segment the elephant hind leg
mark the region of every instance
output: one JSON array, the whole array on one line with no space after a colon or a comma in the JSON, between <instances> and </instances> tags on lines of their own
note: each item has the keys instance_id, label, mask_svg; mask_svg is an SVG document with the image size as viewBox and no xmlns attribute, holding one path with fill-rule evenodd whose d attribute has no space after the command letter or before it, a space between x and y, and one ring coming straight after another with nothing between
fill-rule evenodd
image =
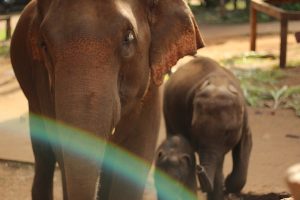
<instances>
[{"instance_id":1,"label":"elephant hind leg","mask_svg":"<svg viewBox=\"0 0 300 200\"><path fill-rule=\"evenodd\" d=\"M248 124L246 124L243 130L242 137L240 141L234 148L232 152L233 163L233 167L232 171L228 176L226 179L225 183L226 189L228 193L239 193L242 189L246 183L247 178L248 168L251 150L252 148L252 137L251 132L248 126Z\"/></svg>"},{"instance_id":2,"label":"elephant hind leg","mask_svg":"<svg viewBox=\"0 0 300 200\"><path fill-rule=\"evenodd\" d=\"M44 125L40 123L36 123L31 117L30 120L30 129L32 146L35 159L35 173L32 188L32 200L53 200L53 178L55 166L56 161L54 153L48 141L44 140L42 141L35 136L42 133L40 132L45 129ZM39 131L39 133L36 132Z\"/></svg>"}]
</instances>

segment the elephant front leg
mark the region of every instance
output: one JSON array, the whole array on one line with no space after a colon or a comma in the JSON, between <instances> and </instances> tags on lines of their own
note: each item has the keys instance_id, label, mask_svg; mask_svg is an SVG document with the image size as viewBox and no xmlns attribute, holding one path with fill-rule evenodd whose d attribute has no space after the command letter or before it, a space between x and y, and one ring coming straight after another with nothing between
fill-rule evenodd
<instances>
[{"instance_id":1,"label":"elephant front leg","mask_svg":"<svg viewBox=\"0 0 300 200\"><path fill-rule=\"evenodd\" d=\"M50 144L45 138L46 137L45 132L45 127L42 120L35 120L36 117L30 116L30 133L33 151L35 159L35 173L32 188L32 200L53 200L53 178L56 160Z\"/></svg>"},{"instance_id":2,"label":"elephant front leg","mask_svg":"<svg viewBox=\"0 0 300 200\"><path fill-rule=\"evenodd\" d=\"M213 191L208 193L207 194L207 199L210 200L224 200L224 190L223 192L224 184L223 186L224 181L223 170L223 165L224 159L225 158L221 159L217 166L215 175Z\"/></svg>"},{"instance_id":3,"label":"elephant front leg","mask_svg":"<svg viewBox=\"0 0 300 200\"><path fill-rule=\"evenodd\" d=\"M233 167L232 171L228 176L225 181L226 191L229 193L238 193L241 191L244 186L246 182L248 169L249 162L251 149L252 149L252 137L251 132L248 126L245 126L244 131L243 129L242 137L240 141L234 148L232 152L233 163Z\"/></svg>"},{"instance_id":4,"label":"elephant front leg","mask_svg":"<svg viewBox=\"0 0 300 200\"><path fill-rule=\"evenodd\" d=\"M197 167L197 173L201 188L203 192L207 193L207 199L210 200L222 200L224 199L223 190L223 180L224 182L223 173L223 169L224 155L222 152L212 151L207 151L205 152L200 150L198 153L200 157L200 166Z\"/></svg>"},{"instance_id":5,"label":"elephant front leg","mask_svg":"<svg viewBox=\"0 0 300 200\"><path fill-rule=\"evenodd\" d=\"M131 137L126 146L122 146L122 150L126 150L125 152L121 150L122 154L116 151L115 150L113 155L111 155L114 160L112 168L113 170L107 172L110 173L111 171L111 180L110 189L109 200L142 200L145 186L151 166L152 161L154 157L155 143L156 145L156 133L154 132L152 136L155 136L153 139L145 137L147 134L139 136Z\"/></svg>"},{"instance_id":6,"label":"elephant front leg","mask_svg":"<svg viewBox=\"0 0 300 200\"><path fill-rule=\"evenodd\" d=\"M105 200L109 199L110 191L113 175L113 171L115 171L114 167L113 162L112 162L115 155L113 147L109 142L108 144L105 151L103 161L100 170L99 179L98 177L96 188L96 200Z\"/></svg>"},{"instance_id":7,"label":"elephant front leg","mask_svg":"<svg viewBox=\"0 0 300 200\"><path fill-rule=\"evenodd\" d=\"M98 183L97 199L100 200L138 200L142 199L145 185L151 165L152 157L146 154L139 155L131 150L125 152L123 148L119 148L114 145L108 145L105 152L104 161L101 168L100 179ZM140 141L130 145L135 149L139 149L143 152L142 148L148 145ZM146 158L147 163L146 161L139 158ZM155 146L153 143L153 149Z\"/></svg>"},{"instance_id":8,"label":"elephant front leg","mask_svg":"<svg viewBox=\"0 0 300 200\"><path fill-rule=\"evenodd\" d=\"M112 138L113 145L107 145L104 158L105 163L103 170L100 176L100 183L98 187L98 199L111 200L141 200L143 197L144 189L154 156L158 133L160 117L159 110L156 108L150 108L144 111L141 115L128 117L121 121L116 128L116 132Z\"/></svg>"},{"instance_id":9,"label":"elephant front leg","mask_svg":"<svg viewBox=\"0 0 300 200\"><path fill-rule=\"evenodd\" d=\"M71 130L69 136L68 131L64 131L64 136L62 130L60 130L60 138L62 150L62 165L65 177L67 196L67 200L81 200L85 199L89 200L95 198L95 193L97 178L99 174L99 169L101 161L102 163L104 149L106 148L106 142L99 140L90 140L93 138L87 137L90 135L82 135L77 137L81 131Z\"/></svg>"}]
</instances>

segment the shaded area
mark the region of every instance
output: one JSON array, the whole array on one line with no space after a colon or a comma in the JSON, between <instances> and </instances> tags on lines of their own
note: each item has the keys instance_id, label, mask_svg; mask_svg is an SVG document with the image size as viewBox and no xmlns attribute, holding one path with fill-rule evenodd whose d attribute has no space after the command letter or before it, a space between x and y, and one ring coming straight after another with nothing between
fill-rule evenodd
<instances>
[{"instance_id":1,"label":"shaded area","mask_svg":"<svg viewBox=\"0 0 300 200\"><path fill-rule=\"evenodd\" d=\"M260 194L253 194L251 193L247 194L243 194L239 196L240 199L245 200L280 200L282 199L291 197L291 195L287 193L283 192L284 193L276 193Z\"/></svg>"},{"instance_id":2,"label":"shaded area","mask_svg":"<svg viewBox=\"0 0 300 200\"><path fill-rule=\"evenodd\" d=\"M10 161L0 160L0 189L1 199L6 200L31 200L31 187L34 174L34 168L33 164L31 164L24 162L16 162ZM60 172L57 168L55 171L54 182L55 187L54 188L54 200L58 200L62 199L62 188L61 181Z\"/></svg>"}]
</instances>

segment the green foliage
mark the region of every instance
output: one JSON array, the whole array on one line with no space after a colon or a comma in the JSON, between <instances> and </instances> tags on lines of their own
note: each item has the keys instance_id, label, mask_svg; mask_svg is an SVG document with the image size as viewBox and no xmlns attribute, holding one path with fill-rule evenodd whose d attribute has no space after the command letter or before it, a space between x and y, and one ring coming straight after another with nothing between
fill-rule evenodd
<instances>
[{"instance_id":1,"label":"green foliage","mask_svg":"<svg viewBox=\"0 0 300 200\"><path fill-rule=\"evenodd\" d=\"M289 67L295 67L300 66L300 60L288 60L286 66Z\"/></svg>"},{"instance_id":2,"label":"green foliage","mask_svg":"<svg viewBox=\"0 0 300 200\"><path fill-rule=\"evenodd\" d=\"M0 30L0 41L4 40L6 36L6 34L4 30Z\"/></svg>"},{"instance_id":3,"label":"green foliage","mask_svg":"<svg viewBox=\"0 0 300 200\"><path fill-rule=\"evenodd\" d=\"M284 99L288 97L288 94L286 92L288 88L286 85L280 88L276 88L271 90L270 93L271 98L274 102L273 107L274 110L276 110Z\"/></svg>"},{"instance_id":4,"label":"green foliage","mask_svg":"<svg viewBox=\"0 0 300 200\"><path fill-rule=\"evenodd\" d=\"M246 9L246 0L237 0L237 9ZM233 10L234 10L234 5L233 0L229 1L228 1L225 6L226 10L230 11Z\"/></svg>"},{"instance_id":5,"label":"green foliage","mask_svg":"<svg viewBox=\"0 0 300 200\"><path fill-rule=\"evenodd\" d=\"M256 86L248 83L249 82L243 81L241 83L241 87L242 87L245 98L248 105L255 107L262 107L263 105L262 101L267 95L268 90L265 88Z\"/></svg>"},{"instance_id":6,"label":"green foliage","mask_svg":"<svg viewBox=\"0 0 300 200\"><path fill-rule=\"evenodd\" d=\"M284 72L278 69L276 70L260 70L256 69L252 70L248 70L234 69L233 71L240 80L244 95L248 105L255 107L261 107L268 106L275 110L281 107L294 109L297 115L300 116L300 86L277 86L278 81L287 75ZM271 102L271 105L267 103L267 102Z\"/></svg>"},{"instance_id":7,"label":"green foliage","mask_svg":"<svg viewBox=\"0 0 300 200\"><path fill-rule=\"evenodd\" d=\"M208 8L218 7L216 6L218 6L220 1L218 0L205 0L204 2L204 6Z\"/></svg>"},{"instance_id":8,"label":"green foliage","mask_svg":"<svg viewBox=\"0 0 300 200\"><path fill-rule=\"evenodd\" d=\"M283 3L285 4L281 4L279 7L285 10L290 11L300 11L300 3Z\"/></svg>"},{"instance_id":9,"label":"green foliage","mask_svg":"<svg viewBox=\"0 0 300 200\"><path fill-rule=\"evenodd\" d=\"M295 97L291 100L285 104L285 108L290 108L294 110L295 110L296 115L300 117L300 95L298 94L299 95L294 95Z\"/></svg>"},{"instance_id":10,"label":"green foliage","mask_svg":"<svg viewBox=\"0 0 300 200\"><path fill-rule=\"evenodd\" d=\"M245 52L241 54L222 60L221 59L221 63L225 66L230 67L240 66L238 67L247 66L256 66L257 64L260 65L267 62L274 61L277 57L274 55L269 53L259 52L255 52L251 51L249 52Z\"/></svg>"},{"instance_id":11,"label":"green foliage","mask_svg":"<svg viewBox=\"0 0 300 200\"><path fill-rule=\"evenodd\" d=\"M202 24L232 24L249 22L249 14L247 10L236 10L228 11L223 15L225 16L221 16L219 8L206 8L202 6L191 6L193 12L196 18L197 22L201 23Z\"/></svg>"},{"instance_id":12,"label":"green foliage","mask_svg":"<svg viewBox=\"0 0 300 200\"><path fill-rule=\"evenodd\" d=\"M281 73L276 71L265 71L256 69L252 70L240 70L234 69L235 74L240 80L243 91L248 104L255 107L261 107L264 105L263 102L265 100L270 100L271 98L270 87L272 86L266 86L277 82L277 77L281 76Z\"/></svg>"},{"instance_id":13,"label":"green foliage","mask_svg":"<svg viewBox=\"0 0 300 200\"><path fill-rule=\"evenodd\" d=\"M237 3L237 9L235 10L234 8L233 1L228 1L228 2L225 6L226 11L223 16L220 11L220 7L216 6L210 7L206 7L205 4L197 5L190 5L191 8L198 22L202 24L228 24L245 23L249 23L249 9L246 9L246 4L244 0L238 0ZM259 22L268 22L274 20L274 19L267 15L259 12L257 16L258 23Z\"/></svg>"},{"instance_id":14,"label":"green foliage","mask_svg":"<svg viewBox=\"0 0 300 200\"><path fill-rule=\"evenodd\" d=\"M8 57L9 55L9 45L7 44L3 44L5 43L1 44L0 42L0 56Z\"/></svg>"},{"instance_id":15,"label":"green foliage","mask_svg":"<svg viewBox=\"0 0 300 200\"><path fill-rule=\"evenodd\" d=\"M251 52L247 52L221 61L224 66L231 69L236 76L240 81L241 85L246 101L250 106L257 107L263 107L267 106L274 110L281 108L289 108L294 109L297 115L300 116L300 86L292 86L282 85L281 80L288 77L288 74L283 70L279 69L265 70L259 69L263 64L265 60L271 60L276 58L272 54ZM258 66L258 68L246 69L235 67L240 66L246 63L246 66ZM298 60L294 62L299 64Z\"/></svg>"},{"instance_id":16,"label":"green foliage","mask_svg":"<svg viewBox=\"0 0 300 200\"><path fill-rule=\"evenodd\" d=\"M4 30L0 30L0 56L8 57L9 55L9 43L5 41L4 41L6 37L6 32Z\"/></svg>"},{"instance_id":17,"label":"green foliage","mask_svg":"<svg viewBox=\"0 0 300 200\"><path fill-rule=\"evenodd\" d=\"M246 8L246 0L237 0L237 9L234 9L234 5L232 0L228 0L226 4L225 3L225 8L226 12L222 16L220 10L220 0L206 0L206 4L205 2L199 5L190 5L191 8L198 22L203 23L219 24L222 23L230 24L241 23L249 23L249 9ZM300 11L300 3L281 3L283 4L275 5L281 8L290 11ZM270 16L260 12L257 12L257 18L258 22L269 22L275 19Z\"/></svg>"},{"instance_id":18,"label":"green foliage","mask_svg":"<svg viewBox=\"0 0 300 200\"><path fill-rule=\"evenodd\" d=\"M200 4L202 6L206 8L214 8L219 7L221 3L220 0L202 0ZM224 0L225 2L225 6L227 10L233 10L235 6L234 5L234 0ZM238 9L245 9L246 7L246 1L249 1L247 0L237 0L236 3L237 10Z\"/></svg>"}]
</instances>

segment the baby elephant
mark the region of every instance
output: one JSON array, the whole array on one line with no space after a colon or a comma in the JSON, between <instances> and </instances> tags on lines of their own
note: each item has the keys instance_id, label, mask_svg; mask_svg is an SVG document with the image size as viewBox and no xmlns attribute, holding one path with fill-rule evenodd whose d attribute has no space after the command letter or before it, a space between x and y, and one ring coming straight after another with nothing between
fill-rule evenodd
<instances>
[{"instance_id":1,"label":"baby elephant","mask_svg":"<svg viewBox=\"0 0 300 200\"><path fill-rule=\"evenodd\" d=\"M195 165L196 167L194 151L188 141L183 137L179 135L175 135L168 138L160 145L157 151L155 163L155 168L154 175L155 185L157 192L158 200L168 199L185 200L187 199L185 191L180 189L175 191L174 190L170 191L171 193L162 190L166 183L160 181L162 180L160 178L161 174L160 171L164 172L172 178L178 182L175 184L180 184L190 191L196 196L196 190ZM177 188L182 188L181 186ZM164 196L169 195L168 197Z\"/></svg>"},{"instance_id":2,"label":"baby elephant","mask_svg":"<svg viewBox=\"0 0 300 200\"><path fill-rule=\"evenodd\" d=\"M223 167L224 155L232 149L233 167L232 172L228 175L225 181L225 187L228 193L239 193L244 186L246 182L249 159L252 146L252 139L251 132L249 128L245 101L238 81L231 72L222 67L212 59L204 57L197 57L180 67L170 78L165 86L164 97L164 114L168 137L174 133L182 133L184 137L189 138L191 144L199 156L200 164L198 171L199 182L203 191L207 193L208 200L220 200L224 199L223 188Z\"/></svg>"}]
</instances>

